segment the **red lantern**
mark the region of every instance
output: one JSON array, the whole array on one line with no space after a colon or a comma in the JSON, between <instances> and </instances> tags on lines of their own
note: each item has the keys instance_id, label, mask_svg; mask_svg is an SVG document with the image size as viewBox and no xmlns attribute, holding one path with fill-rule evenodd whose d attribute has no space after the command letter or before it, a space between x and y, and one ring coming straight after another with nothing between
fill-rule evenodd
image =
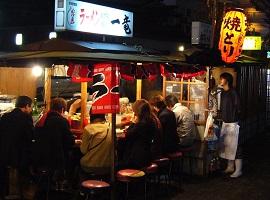
<instances>
[{"instance_id":1,"label":"red lantern","mask_svg":"<svg viewBox=\"0 0 270 200\"><path fill-rule=\"evenodd\" d=\"M246 17L242 10L243 9L233 9L235 10L231 10L226 13L222 23L220 34L219 46L219 50L221 51L222 60L227 63L234 63L238 58L241 55L242 49L247 27L247 22Z\"/></svg>"}]
</instances>

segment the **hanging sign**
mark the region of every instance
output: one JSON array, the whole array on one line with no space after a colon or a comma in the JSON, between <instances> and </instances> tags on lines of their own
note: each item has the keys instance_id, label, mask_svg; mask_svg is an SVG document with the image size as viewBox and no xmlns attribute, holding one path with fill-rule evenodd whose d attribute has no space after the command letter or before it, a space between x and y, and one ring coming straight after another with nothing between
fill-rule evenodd
<instances>
[{"instance_id":1,"label":"hanging sign","mask_svg":"<svg viewBox=\"0 0 270 200\"><path fill-rule=\"evenodd\" d=\"M100 63L94 65L93 83L92 90L93 96L92 113L95 114L116 113L118 113L120 108L119 103L119 96L120 98L119 91L119 67L117 64L109 63Z\"/></svg>"},{"instance_id":2,"label":"hanging sign","mask_svg":"<svg viewBox=\"0 0 270 200\"><path fill-rule=\"evenodd\" d=\"M238 58L241 54L247 27L247 22L246 17L242 10L240 9L236 9L234 10L228 11L223 19L223 21L221 27L219 45L219 49L221 52L222 60L227 63L234 63Z\"/></svg>"},{"instance_id":3,"label":"hanging sign","mask_svg":"<svg viewBox=\"0 0 270 200\"><path fill-rule=\"evenodd\" d=\"M133 13L128 11L113 8L85 2L74 0L55 0L55 30L58 31L68 30L99 34L118 36L131 37L133 36Z\"/></svg>"},{"instance_id":4,"label":"hanging sign","mask_svg":"<svg viewBox=\"0 0 270 200\"><path fill-rule=\"evenodd\" d=\"M88 65L77 64L69 63L67 73L67 75L71 77L73 82L88 82L92 80L92 71L90 66Z\"/></svg>"}]
</instances>

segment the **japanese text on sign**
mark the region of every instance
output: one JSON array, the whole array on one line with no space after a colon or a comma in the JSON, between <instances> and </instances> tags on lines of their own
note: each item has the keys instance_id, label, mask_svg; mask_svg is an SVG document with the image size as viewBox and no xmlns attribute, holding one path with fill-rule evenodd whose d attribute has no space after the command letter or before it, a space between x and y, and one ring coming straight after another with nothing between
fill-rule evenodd
<instances>
[{"instance_id":1,"label":"japanese text on sign","mask_svg":"<svg viewBox=\"0 0 270 200\"><path fill-rule=\"evenodd\" d=\"M220 35L219 48L221 52L222 58L222 60L228 63L232 63L236 61L241 54L247 26L246 17L243 12L237 10L233 10L226 13L222 23Z\"/></svg>"}]
</instances>

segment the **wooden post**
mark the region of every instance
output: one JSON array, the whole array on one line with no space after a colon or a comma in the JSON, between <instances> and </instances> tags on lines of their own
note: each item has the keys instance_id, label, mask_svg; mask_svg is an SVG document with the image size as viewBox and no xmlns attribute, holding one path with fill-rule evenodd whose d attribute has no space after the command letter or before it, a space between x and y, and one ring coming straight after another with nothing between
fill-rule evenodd
<instances>
[{"instance_id":1,"label":"wooden post","mask_svg":"<svg viewBox=\"0 0 270 200\"><path fill-rule=\"evenodd\" d=\"M48 111L50 110L51 96L51 80L52 72L52 68L45 68L44 90L44 98L45 110Z\"/></svg>"},{"instance_id":2,"label":"wooden post","mask_svg":"<svg viewBox=\"0 0 270 200\"><path fill-rule=\"evenodd\" d=\"M136 100L137 100L141 99L142 89L142 80L140 79L136 79Z\"/></svg>"},{"instance_id":3,"label":"wooden post","mask_svg":"<svg viewBox=\"0 0 270 200\"><path fill-rule=\"evenodd\" d=\"M87 107L87 82L82 82L81 85L81 129L83 129L84 121L86 117Z\"/></svg>"},{"instance_id":4,"label":"wooden post","mask_svg":"<svg viewBox=\"0 0 270 200\"><path fill-rule=\"evenodd\" d=\"M166 76L163 76L163 96L165 99L166 95Z\"/></svg>"},{"instance_id":5,"label":"wooden post","mask_svg":"<svg viewBox=\"0 0 270 200\"><path fill-rule=\"evenodd\" d=\"M111 162L112 160L111 167L111 184L112 188L111 193L111 199L114 200L115 198L115 188L116 190L115 183L115 172L116 156L116 150L115 145L117 144L116 141L116 115L115 113L110 116L112 116L111 118L112 130L111 134L112 133L111 140L112 138L112 144L111 153L112 151L111 157L112 155Z\"/></svg>"}]
</instances>

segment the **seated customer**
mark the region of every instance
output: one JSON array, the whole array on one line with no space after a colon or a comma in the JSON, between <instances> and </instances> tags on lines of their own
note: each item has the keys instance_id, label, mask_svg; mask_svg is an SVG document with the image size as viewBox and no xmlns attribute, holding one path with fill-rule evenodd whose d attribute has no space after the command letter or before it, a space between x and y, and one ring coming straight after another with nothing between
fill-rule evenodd
<instances>
[{"instance_id":1,"label":"seated customer","mask_svg":"<svg viewBox=\"0 0 270 200\"><path fill-rule=\"evenodd\" d=\"M151 104L156 111L159 119L161 123L162 131L162 143L161 141L162 151L163 155L174 152L177 150L178 140L176 121L176 120L175 116L173 112L167 108L163 98L161 95L159 95L154 97L150 100Z\"/></svg>"},{"instance_id":2,"label":"seated customer","mask_svg":"<svg viewBox=\"0 0 270 200\"><path fill-rule=\"evenodd\" d=\"M194 142L196 134L195 131L195 126L192 113L186 106L181 105L178 101L177 97L173 95L168 95L165 99L166 104L168 108L174 112L176 119L177 127L177 131L179 139L179 148L184 147L191 146Z\"/></svg>"},{"instance_id":3,"label":"seated customer","mask_svg":"<svg viewBox=\"0 0 270 200\"><path fill-rule=\"evenodd\" d=\"M151 147L154 137L156 130L156 125L152 116L151 109L149 104L146 100L142 99L137 101L133 104L132 108L134 112L135 117L134 121L127 130L126 135L126 139L124 151L123 160L120 164L120 168L132 168L139 169L144 167L150 164L151 160Z\"/></svg>"},{"instance_id":4,"label":"seated customer","mask_svg":"<svg viewBox=\"0 0 270 200\"><path fill-rule=\"evenodd\" d=\"M92 173L97 174L105 174L110 171L112 155L112 144L111 129L110 124L106 122L105 115L103 114L92 114L90 110L90 123L84 129L82 137L82 143L80 147L81 153L82 151L83 156L80 161L81 166L84 172Z\"/></svg>"},{"instance_id":5,"label":"seated customer","mask_svg":"<svg viewBox=\"0 0 270 200\"><path fill-rule=\"evenodd\" d=\"M56 98L51 101L51 107L50 111L46 114L38 124L39 127L36 127L36 142L35 155L36 153L35 160L37 167L49 167L54 173L55 181L60 183L64 179L65 171L67 170L69 162L68 160L70 151L74 145L75 139L72 133L71 133L69 124L67 119L63 115L66 109L66 101L62 98Z\"/></svg>"}]
</instances>

